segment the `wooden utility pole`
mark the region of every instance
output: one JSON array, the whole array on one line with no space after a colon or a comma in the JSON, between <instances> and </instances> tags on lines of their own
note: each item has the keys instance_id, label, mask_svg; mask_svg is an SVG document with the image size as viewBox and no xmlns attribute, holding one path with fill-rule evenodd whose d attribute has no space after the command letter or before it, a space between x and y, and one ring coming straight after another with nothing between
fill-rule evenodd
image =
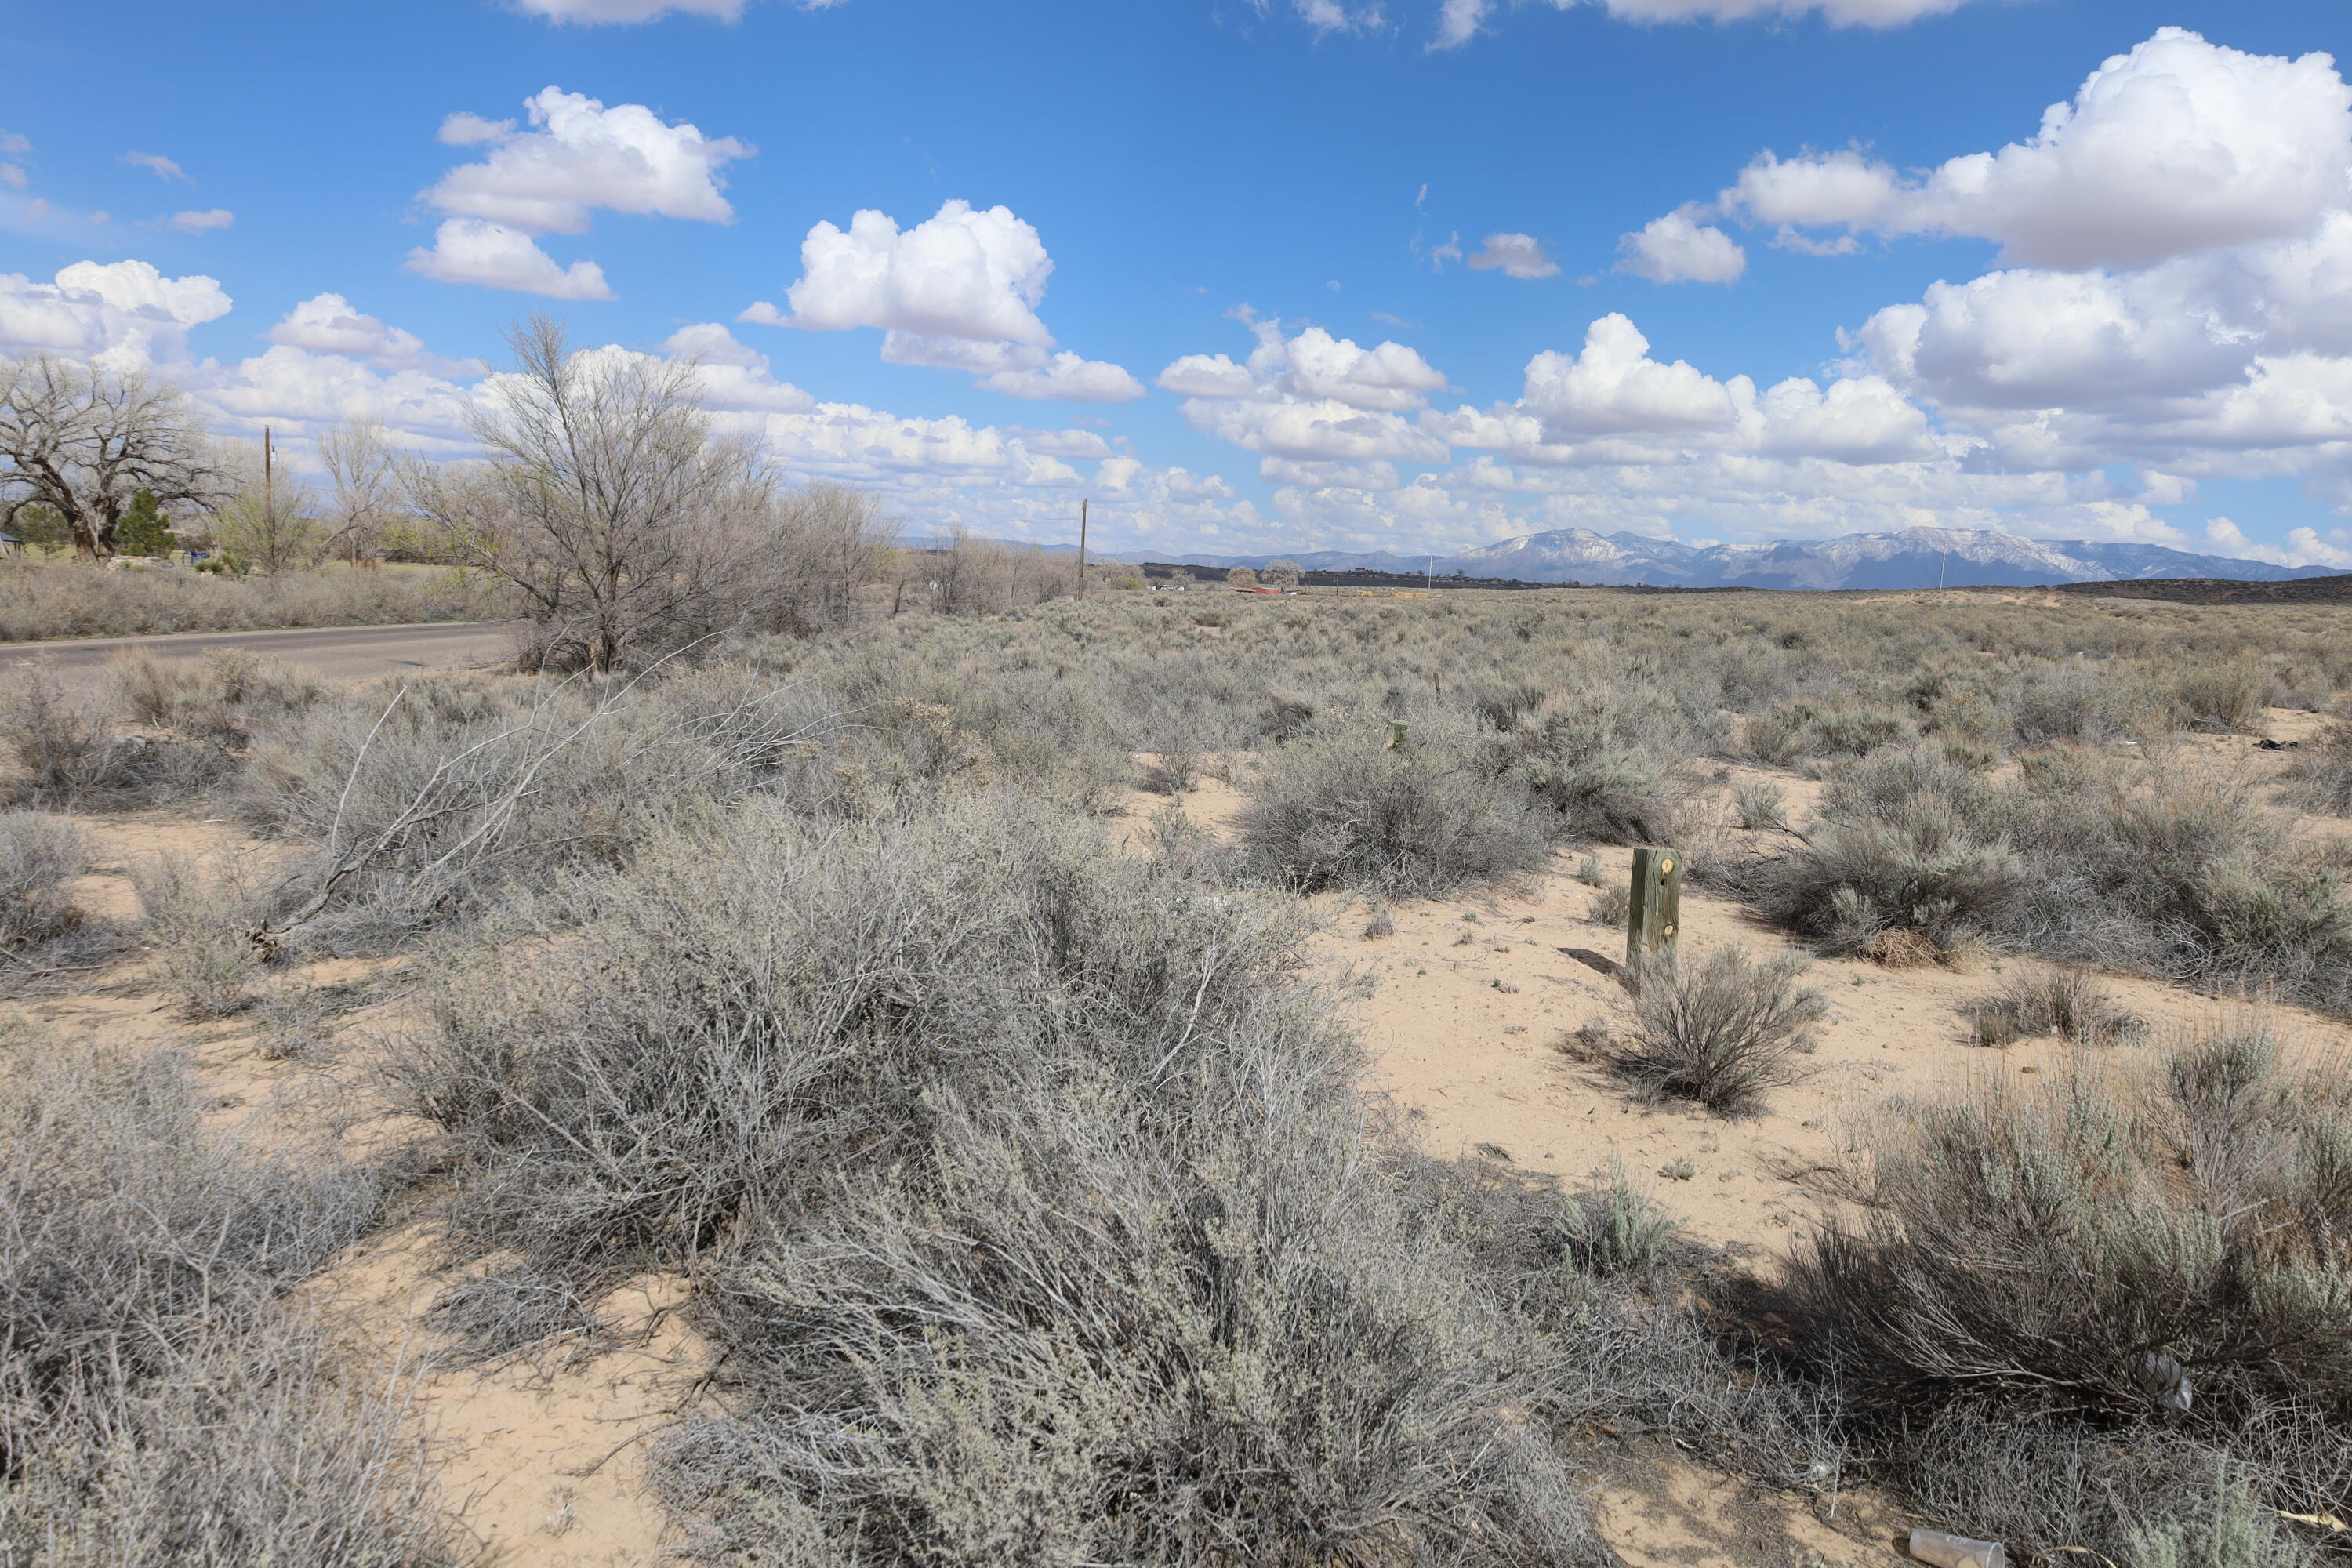
<instances>
[{"instance_id":1,"label":"wooden utility pole","mask_svg":"<svg viewBox=\"0 0 2352 1568\"><path fill-rule=\"evenodd\" d=\"M1080 542L1078 548L1076 597L1085 597L1087 585L1086 575L1089 500L1082 498Z\"/></svg>"}]
</instances>

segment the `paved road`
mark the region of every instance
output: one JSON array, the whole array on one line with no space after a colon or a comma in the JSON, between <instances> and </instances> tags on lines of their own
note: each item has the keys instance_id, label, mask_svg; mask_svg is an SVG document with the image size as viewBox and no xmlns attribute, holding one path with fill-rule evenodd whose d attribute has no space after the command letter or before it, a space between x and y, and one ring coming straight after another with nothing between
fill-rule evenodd
<instances>
[{"instance_id":1,"label":"paved road","mask_svg":"<svg viewBox=\"0 0 2352 1568\"><path fill-rule=\"evenodd\" d=\"M446 624L181 634L156 637L0 643L0 677L34 663L44 663L70 685L94 679L106 662L126 648L139 647L166 660L193 659L212 649L239 648L307 667L326 679L360 679L413 670L478 668L500 663L511 654L510 625L499 623Z\"/></svg>"}]
</instances>

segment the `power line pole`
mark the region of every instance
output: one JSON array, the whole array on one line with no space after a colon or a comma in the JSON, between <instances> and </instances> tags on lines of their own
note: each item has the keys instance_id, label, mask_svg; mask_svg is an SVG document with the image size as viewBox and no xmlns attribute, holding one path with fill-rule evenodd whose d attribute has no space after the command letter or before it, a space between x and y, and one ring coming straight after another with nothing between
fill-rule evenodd
<instances>
[{"instance_id":1,"label":"power line pole","mask_svg":"<svg viewBox=\"0 0 2352 1568\"><path fill-rule=\"evenodd\" d=\"M1082 497L1081 531L1078 551L1076 596L1082 599L1086 594L1086 575L1089 500Z\"/></svg>"}]
</instances>

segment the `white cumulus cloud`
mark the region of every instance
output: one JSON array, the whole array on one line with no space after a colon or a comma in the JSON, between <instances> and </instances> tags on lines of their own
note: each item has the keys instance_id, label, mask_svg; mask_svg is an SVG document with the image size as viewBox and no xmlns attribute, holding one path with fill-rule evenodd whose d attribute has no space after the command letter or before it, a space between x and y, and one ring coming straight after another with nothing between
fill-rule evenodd
<instances>
[{"instance_id":1,"label":"white cumulus cloud","mask_svg":"<svg viewBox=\"0 0 2352 1568\"><path fill-rule=\"evenodd\" d=\"M428 353L418 336L357 310L340 293L323 293L298 304L267 334L271 343L360 360L388 369L418 371L443 377L486 374L487 368L478 360L458 361Z\"/></svg>"},{"instance_id":2,"label":"white cumulus cloud","mask_svg":"<svg viewBox=\"0 0 2352 1568\"><path fill-rule=\"evenodd\" d=\"M445 214L492 222L532 233L586 231L593 208L719 223L731 222L734 213L723 195L720 171L728 162L751 155L754 149L732 137L709 138L689 122L667 123L643 104L614 105L550 86L526 101L530 130L461 113L444 122L442 140L456 144L487 145L490 151L481 162L460 165L422 195Z\"/></svg>"},{"instance_id":3,"label":"white cumulus cloud","mask_svg":"<svg viewBox=\"0 0 2352 1568\"><path fill-rule=\"evenodd\" d=\"M2213 44L2188 30L2168 26L2092 72L2071 101L2050 106L2035 136L1990 152L1965 153L1913 180L1853 149L1782 160L1766 152L1721 198L1726 208L1772 225L1841 226L1874 233L1971 236L2000 243L2006 262L2063 269L2141 267L2197 251L2308 235L2326 213L2345 207L2352 174L2352 94L2328 56L2261 57Z\"/></svg>"},{"instance_id":4,"label":"white cumulus cloud","mask_svg":"<svg viewBox=\"0 0 2352 1568\"><path fill-rule=\"evenodd\" d=\"M405 263L408 269L437 280L517 290L551 298L580 300L604 300L615 298L600 268L593 261L577 260L566 267L556 262L525 233L502 225L474 218L453 218L439 226L433 247L413 248Z\"/></svg>"},{"instance_id":5,"label":"white cumulus cloud","mask_svg":"<svg viewBox=\"0 0 2352 1568\"><path fill-rule=\"evenodd\" d=\"M950 200L932 217L903 233L888 216L875 210L859 211L845 232L828 221L813 226L802 247L803 278L788 289L789 314L764 303L754 305L743 319L819 331L877 326L922 335L1052 346L1053 338L1034 311L1054 266L1036 230L1001 205L982 211L961 200Z\"/></svg>"},{"instance_id":6,"label":"white cumulus cloud","mask_svg":"<svg viewBox=\"0 0 2352 1568\"><path fill-rule=\"evenodd\" d=\"M233 303L215 279L199 274L169 279L146 261L126 260L102 264L85 260L62 268L49 283L35 283L23 275L0 274L0 351L45 353L133 367L183 357L189 330L229 313Z\"/></svg>"},{"instance_id":7,"label":"white cumulus cloud","mask_svg":"<svg viewBox=\"0 0 2352 1568\"><path fill-rule=\"evenodd\" d=\"M1123 402L1145 395L1145 388L1125 367L1055 349L1055 340L1036 311L1055 266L1035 228L1002 205L983 210L952 199L930 218L903 232L890 216L876 210L858 211L846 230L824 221L811 228L802 246L803 277L787 289L788 310L760 300L740 314L741 321L818 331L884 328L882 356L888 363L950 369L973 375L982 389L1028 400Z\"/></svg>"},{"instance_id":8,"label":"white cumulus cloud","mask_svg":"<svg viewBox=\"0 0 2352 1568\"><path fill-rule=\"evenodd\" d=\"M1745 249L1720 228L1699 222L1700 210L1690 205L1652 221L1640 231L1622 236L1617 270L1663 283L1685 282L1728 283L1738 279L1747 267Z\"/></svg>"}]
</instances>

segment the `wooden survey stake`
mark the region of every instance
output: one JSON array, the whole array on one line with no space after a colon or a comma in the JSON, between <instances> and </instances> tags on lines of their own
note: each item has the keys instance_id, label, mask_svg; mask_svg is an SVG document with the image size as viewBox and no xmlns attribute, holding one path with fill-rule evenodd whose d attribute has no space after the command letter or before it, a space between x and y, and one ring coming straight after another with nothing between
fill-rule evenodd
<instances>
[{"instance_id":1,"label":"wooden survey stake","mask_svg":"<svg viewBox=\"0 0 2352 1568\"><path fill-rule=\"evenodd\" d=\"M1673 952L1679 927L1679 897L1684 873L1683 857L1677 849L1659 846L1634 848L1627 931L1627 968L1638 972L1643 961Z\"/></svg>"}]
</instances>

